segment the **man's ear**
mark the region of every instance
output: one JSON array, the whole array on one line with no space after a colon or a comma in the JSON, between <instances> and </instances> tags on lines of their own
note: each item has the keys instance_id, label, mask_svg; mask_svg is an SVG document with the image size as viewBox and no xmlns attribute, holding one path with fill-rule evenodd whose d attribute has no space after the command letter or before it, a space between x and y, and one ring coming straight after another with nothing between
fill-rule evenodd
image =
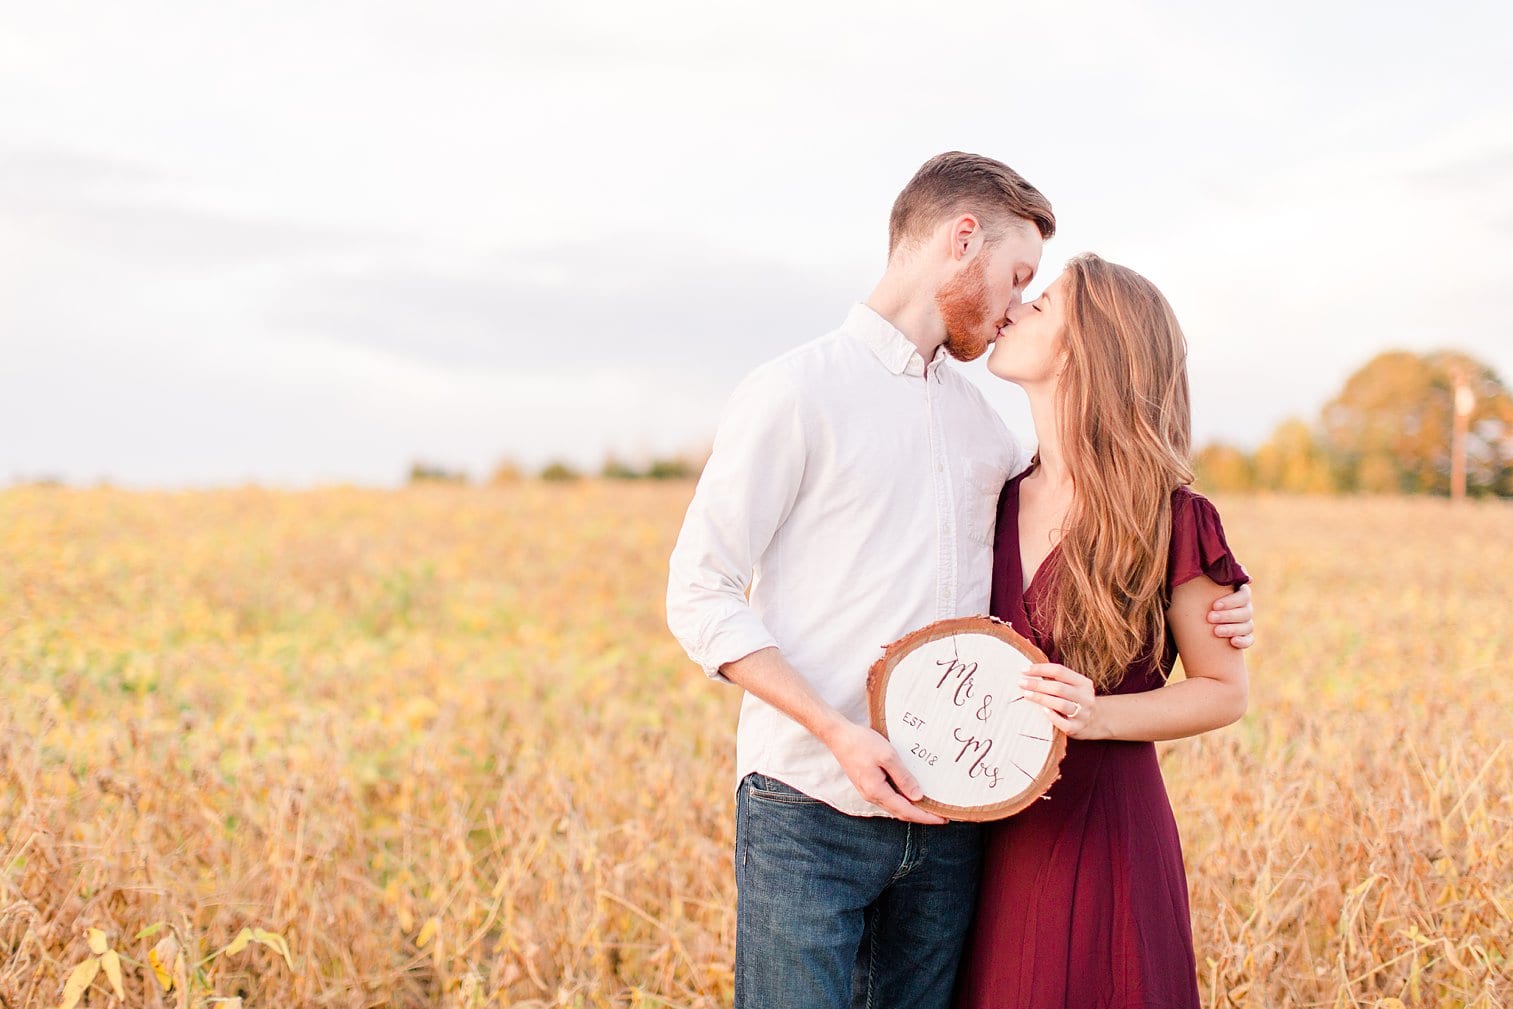
<instances>
[{"instance_id":1,"label":"man's ear","mask_svg":"<svg viewBox=\"0 0 1513 1009\"><path fill-rule=\"evenodd\" d=\"M949 234L951 257L958 261L966 258L979 249L983 242L983 228L974 214L965 213L953 220L950 225Z\"/></svg>"}]
</instances>

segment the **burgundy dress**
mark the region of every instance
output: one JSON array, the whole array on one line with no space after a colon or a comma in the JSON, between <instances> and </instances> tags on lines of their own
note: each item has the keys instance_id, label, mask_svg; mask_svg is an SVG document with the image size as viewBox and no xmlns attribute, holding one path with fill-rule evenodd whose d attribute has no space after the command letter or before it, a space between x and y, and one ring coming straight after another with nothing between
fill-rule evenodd
<instances>
[{"instance_id":1,"label":"burgundy dress","mask_svg":"<svg viewBox=\"0 0 1513 1009\"><path fill-rule=\"evenodd\" d=\"M955 1009L1120 1009L1199 1006L1186 880L1177 829L1152 742L1069 740L1059 775L1044 799L987 829L979 902L957 983ZM1033 641L1054 662L1062 661L1054 641L1027 618L1026 600L1041 608L1037 621L1048 629L1049 617L1043 611L1049 567L1056 563L1058 550L1053 549L1024 592L1018 536L1019 475L1008 483L1000 496L995 547L991 611ZM1203 573L1218 584L1236 587L1250 579L1227 546L1217 512L1207 499L1182 486L1172 494L1173 530L1167 577L1168 590ZM1112 692L1132 693L1161 687L1177 656L1169 630L1159 663L1152 647L1130 667Z\"/></svg>"}]
</instances>

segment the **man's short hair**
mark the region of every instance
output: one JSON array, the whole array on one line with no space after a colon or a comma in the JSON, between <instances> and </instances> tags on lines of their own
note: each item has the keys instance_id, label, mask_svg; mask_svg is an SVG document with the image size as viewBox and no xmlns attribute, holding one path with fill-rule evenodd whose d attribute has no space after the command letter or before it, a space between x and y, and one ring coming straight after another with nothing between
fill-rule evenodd
<instances>
[{"instance_id":1,"label":"man's short hair","mask_svg":"<svg viewBox=\"0 0 1513 1009\"><path fill-rule=\"evenodd\" d=\"M999 161L983 156L954 151L937 155L924 164L899 194L891 211L889 227L889 257L902 244L923 240L944 218L970 212L977 217L989 241L997 241L1015 218L1033 223L1044 240L1053 237L1056 222L1049 200L1019 174Z\"/></svg>"}]
</instances>

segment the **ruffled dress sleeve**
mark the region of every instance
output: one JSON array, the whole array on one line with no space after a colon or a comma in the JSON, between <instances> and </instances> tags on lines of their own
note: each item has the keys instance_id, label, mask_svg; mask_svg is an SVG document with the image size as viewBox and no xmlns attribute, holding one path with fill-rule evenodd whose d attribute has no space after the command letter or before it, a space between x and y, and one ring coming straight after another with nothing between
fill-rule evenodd
<instances>
[{"instance_id":1,"label":"ruffled dress sleeve","mask_svg":"<svg viewBox=\"0 0 1513 1009\"><path fill-rule=\"evenodd\" d=\"M1251 580L1227 543L1218 512L1207 498L1185 487L1178 487L1172 495L1172 530L1170 556L1168 568L1168 591L1202 574L1217 584L1237 588Z\"/></svg>"}]
</instances>

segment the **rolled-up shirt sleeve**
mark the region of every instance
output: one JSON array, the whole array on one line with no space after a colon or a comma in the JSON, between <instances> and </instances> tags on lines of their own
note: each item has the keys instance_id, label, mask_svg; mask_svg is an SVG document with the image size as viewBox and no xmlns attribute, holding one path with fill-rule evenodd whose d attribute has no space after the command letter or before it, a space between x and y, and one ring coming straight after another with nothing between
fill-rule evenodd
<instances>
[{"instance_id":1,"label":"rolled-up shirt sleeve","mask_svg":"<svg viewBox=\"0 0 1513 1009\"><path fill-rule=\"evenodd\" d=\"M756 567L786 520L798 496L807 452L803 406L793 379L771 363L752 372L738 385L722 414L710 457L700 478L671 557L666 604L668 627L686 652L710 677L728 683L719 667L777 643L746 597Z\"/></svg>"}]
</instances>

